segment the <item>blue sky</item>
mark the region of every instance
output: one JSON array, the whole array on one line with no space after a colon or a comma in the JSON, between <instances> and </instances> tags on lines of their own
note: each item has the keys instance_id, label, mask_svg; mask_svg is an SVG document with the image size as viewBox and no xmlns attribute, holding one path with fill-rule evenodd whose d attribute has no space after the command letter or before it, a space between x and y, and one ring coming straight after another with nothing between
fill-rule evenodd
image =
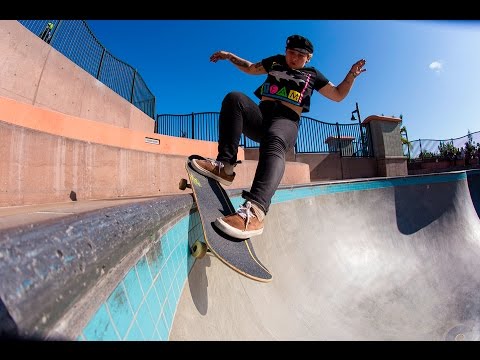
<instances>
[{"instance_id":1,"label":"blue sky","mask_svg":"<svg viewBox=\"0 0 480 360\"><path fill-rule=\"evenodd\" d=\"M265 76L253 76L240 72L229 61L209 62L210 55L217 50L226 50L252 62L257 62L266 57L285 52L285 38L292 34L300 34L310 39L316 48L310 64L318 69L336 86L342 81L353 63L362 58L366 59L366 71L356 81L348 96L340 104L329 100L316 92L313 97L310 112L303 115L327 122L351 123L351 113L358 101L362 120L370 115L402 115L410 140L457 138L480 130L480 22L472 21L392 20L86 20L99 40L112 54L136 68L156 97L156 114L185 114L195 112L219 111L223 96L232 90L241 91L255 99L253 92L263 81Z\"/></svg>"}]
</instances>

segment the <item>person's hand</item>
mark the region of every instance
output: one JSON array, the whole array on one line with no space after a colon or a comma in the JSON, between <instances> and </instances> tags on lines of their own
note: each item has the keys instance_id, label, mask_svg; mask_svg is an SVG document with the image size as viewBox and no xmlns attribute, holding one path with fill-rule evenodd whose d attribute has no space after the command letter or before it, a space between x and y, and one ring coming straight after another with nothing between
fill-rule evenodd
<instances>
[{"instance_id":1,"label":"person's hand","mask_svg":"<svg viewBox=\"0 0 480 360\"><path fill-rule=\"evenodd\" d=\"M365 59L361 59L354 64L352 66L350 72L355 78L363 72L364 72L367 70L363 68L366 62L366 60Z\"/></svg>"},{"instance_id":2,"label":"person's hand","mask_svg":"<svg viewBox=\"0 0 480 360\"><path fill-rule=\"evenodd\" d=\"M219 60L223 60L228 59L231 55L231 53L230 52L222 51L218 51L216 52L210 56L210 61L215 63Z\"/></svg>"}]
</instances>

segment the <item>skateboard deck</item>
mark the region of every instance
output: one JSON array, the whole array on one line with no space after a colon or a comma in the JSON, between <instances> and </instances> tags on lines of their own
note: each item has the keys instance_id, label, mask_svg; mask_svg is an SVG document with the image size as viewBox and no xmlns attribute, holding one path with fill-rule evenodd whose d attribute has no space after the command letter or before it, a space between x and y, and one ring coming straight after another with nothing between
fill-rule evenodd
<instances>
[{"instance_id":1,"label":"skateboard deck","mask_svg":"<svg viewBox=\"0 0 480 360\"><path fill-rule=\"evenodd\" d=\"M236 239L225 234L216 228L214 223L217 218L232 214L235 210L226 192L220 183L197 172L191 165L191 160L195 159L203 159L203 157L196 155L191 155L186 162L186 168L189 180L189 184L187 186L186 179L181 179L179 187L183 189L188 186L192 189L194 199L199 213L204 235L205 243L196 242L192 247L192 255L196 257L202 257L205 253L208 250L222 262L235 271L251 279L262 282L268 282L272 280L272 275L269 271L261 262L256 255L252 243L250 239Z\"/></svg>"}]
</instances>

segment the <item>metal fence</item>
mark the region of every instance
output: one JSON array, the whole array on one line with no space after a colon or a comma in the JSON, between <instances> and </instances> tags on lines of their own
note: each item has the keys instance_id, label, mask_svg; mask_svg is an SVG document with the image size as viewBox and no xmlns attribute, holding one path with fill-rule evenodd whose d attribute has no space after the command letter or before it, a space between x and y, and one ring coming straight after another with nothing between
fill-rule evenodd
<instances>
[{"instance_id":1,"label":"metal fence","mask_svg":"<svg viewBox=\"0 0 480 360\"><path fill-rule=\"evenodd\" d=\"M374 157L371 139L370 128L368 124L365 126L357 124L351 124L327 123L311 118L302 116L300 120L299 132L295 148L295 153L326 153L339 152L341 156L350 157ZM204 112L202 113L194 113L182 115L164 114L157 115L155 126L155 133L172 136L209 141L218 141L218 136L219 112ZM258 148L260 144L242 135L239 144L245 148Z\"/></svg>"},{"instance_id":2,"label":"metal fence","mask_svg":"<svg viewBox=\"0 0 480 360\"><path fill-rule=\"evenodd\" d=\"M442 140L422 139L415 140L410 142L410 147L407 143L403 145L404 155L409 157L411 160L418 159L432 158L436 157L438 158L455 155L457 154L461 156L466 151L466 144L470 144L475 147L479 152L480 148L480 131L476 132L470 133L462 137Z\"/></svg>"},{"instance_id":3,"label":"metal fence","mask_svg":"<svg viewBox=\"0 0 480 360\"><path fill-rule=\"evenodd\" d=\"M155 96L149 89L139 73L130 65L120 60L110 53L106 49L98 40L93 33L85 20L17 20L24 26L33 33L40 37L72 61L153 119L155 118ZM48 23L54 24L52 29L47 29Z\"/></svg>"}]
</instances>

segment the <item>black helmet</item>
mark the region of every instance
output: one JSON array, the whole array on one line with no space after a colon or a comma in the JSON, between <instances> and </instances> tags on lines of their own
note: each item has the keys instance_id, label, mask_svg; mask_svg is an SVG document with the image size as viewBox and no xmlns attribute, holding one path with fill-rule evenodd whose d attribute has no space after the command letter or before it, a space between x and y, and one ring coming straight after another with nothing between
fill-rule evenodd
<instances>
[{"instance_id":1,"label":"black helmet","mask_svg":"<svg viewBox=\"0 0 480 360\"><path fill-rule=\"evenodd\" d=\"M287 38L286 44L286 48L289 49L293 49L300 52L307 54L313 54L313 44L306 38L300 35L292 35Z\"/></svg>"}]
</instances>

